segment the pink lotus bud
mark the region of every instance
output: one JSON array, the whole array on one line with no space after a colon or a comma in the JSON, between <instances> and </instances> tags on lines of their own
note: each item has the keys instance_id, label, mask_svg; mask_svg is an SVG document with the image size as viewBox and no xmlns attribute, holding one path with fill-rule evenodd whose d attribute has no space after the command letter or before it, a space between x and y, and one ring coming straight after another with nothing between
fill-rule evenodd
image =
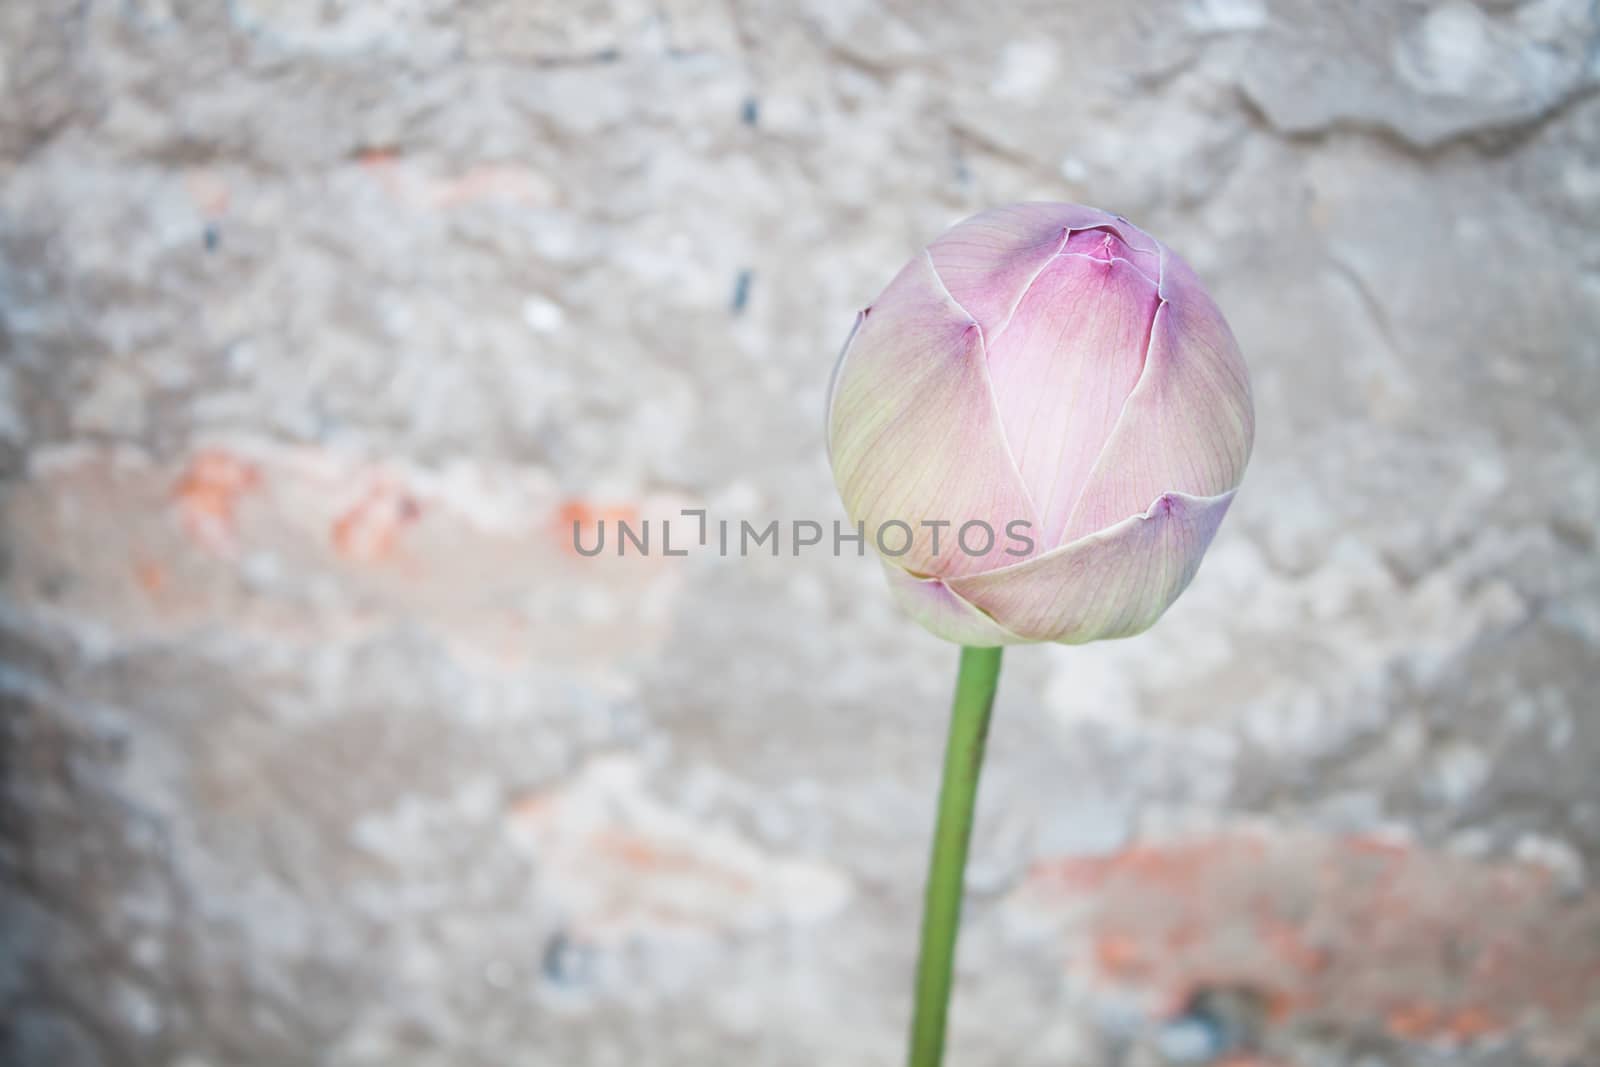
<instances>
[{"instance_id":1,"label":"pink lotus bud","mask_svg":"<svg viewBox=\"0 0 1600 1067\"><path fill-rule=\"evenodd\" d=\"M1246 367L1223 316L1183 259L1122 218L1077 205L1026 202L985 212L951 228L908 264L858 320L832 375L826 430L835 480L850 518L880 550L897 600L938 636L976 647L1039 641L1074 643L1135 634L1151 626L1191 581L1241 479L1253 443L1254 415Z\"/></svg>"}]
</instances>

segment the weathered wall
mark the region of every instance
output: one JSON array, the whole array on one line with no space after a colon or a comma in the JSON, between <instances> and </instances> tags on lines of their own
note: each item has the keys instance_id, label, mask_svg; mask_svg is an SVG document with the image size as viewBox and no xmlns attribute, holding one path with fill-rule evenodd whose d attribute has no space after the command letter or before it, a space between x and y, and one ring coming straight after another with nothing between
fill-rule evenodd
<instances>
[{"instance_id":1,"label":"weathered wall","mask_svg":"<svg viewBox=\"0 0 1600 1067\"><path fill-rule=\"evenodd\" d=\"M578 560L567 548L570 520L709 506L714 516L838 518L820 439L822 388L852 315L916 247L955 218L1013 198L1080 199L1128 215L1185 253L1228 311L1254 373L1261 432L1244 489L1196 584L1154 632L1130 642L1010 654L981 806L951 1057L968 1065L1157 1064L1225 1057L1241 1035L1267 1063L1580 1063L1600 1059L1600 713L1600 366L1600 15L1588 0L1193 0L1139 4L625 3L7 0L0 10L0 470L4 480L3 1062L24 1065L877 1065L897 1062L952 651L896 617L873 563L853 558Z\"/></svg>"}]
</instances>

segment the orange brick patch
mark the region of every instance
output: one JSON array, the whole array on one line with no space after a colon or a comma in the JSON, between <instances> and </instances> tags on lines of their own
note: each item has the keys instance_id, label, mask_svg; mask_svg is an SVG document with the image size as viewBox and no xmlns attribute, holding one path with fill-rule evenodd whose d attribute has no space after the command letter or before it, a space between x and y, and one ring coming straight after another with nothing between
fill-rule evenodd
<instances>
[{"instance_id":1,"label":"orange brick patch","mask_svg":"<svg viewBox=\"0 0 1600 1067\"><path fill-rule=\"evenodd\" d=\"M352 562L380 562L393 557L403 531L422 517L422 506L413 495L390 483L379 483L368 488L357 502L335 520L330 531L331 542L341 557Z\"/></svg>"},{"instance_id":2,"label":"orange brick patch","mask_svg":"<svg viewBox=\"0 0 1600 1067\"><path fill-rule=\"evenodd\" d=\"M210 449L197 453L179 477L171 493L182 528L195 543L216 554L229 554L237 547L236 511L241 498L259 487L261 478L256 466L224 450Z\"/></svg>"},{"instance_id":3,"label":"orange brick patch","mask_svg":"<svg viewBox=\"0 0 1600 1067\"><path fill-rule=\"evenodd\" d=\"M550 526L551 534L569 555L578 556L574 542L574 528L586 549L591 548L597 543L601 521L606 524L606 551L614 555L617 536L616 523L621 520L637 528L639 521L638 508L624 504L603 504L576 498L569 498L561 503L553 515Z\"/></svg>"},{"instance_id":4,"label":"orange brick patch","mask_svg":"<svg viewBox=\"0 0 1600 1067\"><path fill-rule=\"evenodd\" d=\"M1587 1014L1600 999L1600 894L1563 895L1549 869L1529 863L1480 861L1376 839L1233 830L1218 835L1160 843L1141 843L1105 856L1067 858L1037 864L1007 904L1032 918L1058 918L1067 965L1091 983L1134 992L1158 1014L1175 1013L1200 989L1246 987L1261 996L1274 1023L1320 1022L1382 1032L1407 1041L1460 1044L1527 1033L1565 1038L1569 1049L1589 1040Z\"/></svg>"}]
</instances>

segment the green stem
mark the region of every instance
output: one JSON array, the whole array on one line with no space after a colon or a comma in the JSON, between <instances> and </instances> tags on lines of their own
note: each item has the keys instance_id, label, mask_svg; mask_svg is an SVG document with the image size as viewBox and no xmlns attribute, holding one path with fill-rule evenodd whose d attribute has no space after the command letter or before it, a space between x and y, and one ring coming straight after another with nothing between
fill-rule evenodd
<instances>
[{"instance_id":1,"label":"green stem","mask_svg":"<svg viewBox=\"0 0 1600 1067\"><path fill-rule=\"evenodd\" d=\"M1002 649L963 647L945 755L937 821L925 898L911 1039L910 1067L937 1067L942 1061L956 941L962 903L963 885L978 782L982 765L989 720L1001 664Z\"/></svg>"}]
</instances>

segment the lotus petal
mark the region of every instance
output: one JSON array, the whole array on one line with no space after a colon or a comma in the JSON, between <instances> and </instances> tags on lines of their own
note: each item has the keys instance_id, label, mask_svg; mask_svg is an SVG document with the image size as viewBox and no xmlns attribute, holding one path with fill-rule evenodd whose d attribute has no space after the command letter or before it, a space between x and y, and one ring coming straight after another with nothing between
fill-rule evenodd
<instances>
[{"instance_id":1,"label":"lotus petal","mask_svg":"<svg viewBox=\"0 0 1600 1067\"><path fill-rule=\"evenodd\" d=\"M865 521L869 538L893 521L910 526L909 548L893 558L902 568L922 575L943 576L982 572L1014 561L1001 538L981 557L954 549L954 531L968 519L985 519L999 529L1020 518L1038 527L1036 514L1005 442L989 383L981 329L950 297L936 275L928 255L915 258L862 316L836 371L828 420L834 478L851 521ZM891 549L898 549L905 535L890 527L883 533ZM921 527L924 521L950 523L943 531Z\"/></svg>"},{"instance_id":2,"label":"lotus petal","mask_svg":"<svg viewBox=\"0 0 1600 1067\"><path fill-rule=\"evenodd\" d=\"M1073 231L1101 229L1115 233L1129 246L1129 254L1154 279L1158 267L1156 242L1124 220L1097 209L1063 203L1025 202L992 209L966 220L947 231L928 246L929 256L953 299L980 324L991 342L1004 330L1028 286L1049 261L1063 249Z\"/></svg>"},{"instance_id":3,"label":"lotus petal","mask_svg":"<svg viewBox=\"0 0 1600 1067\"><path fill-rule=\"evenodd\" d=\"M1041 541L1048 546L1060 544L1070 511L1143 369L1147 342L1158 301L1155 283L1127 259L1111 257L1110 243L1122 244L1109 234L1083 235L1106 239L1088 246L1106 253L1106 258L1074 251L1056 256L1032 282L1002 335L988 341L989 369L1005 435L1041 521Z\"/></svg>"},{"instance_id":4,"label":"lotus petal","mask_svg":"<svg viewBox=\"0 0 1600 1067\"><path fill-rule=\"evenodd\" d=\"M1023 562L988 573L948 581L952 591L1023 639L1073 644L1140 633L1154 623L1192 579L1235 493L1231 491L1208 498L1176 493L1163 493L1147 510L1108 528Z\"/></svg>"},{"instance_id":5,"label":"lotus petal","mask_svg":"<svg viewBox=\"0 0 1600 1067\"><path fill-rule=\"evenodd\" d=\"M1136 515L1163 492L1213 497L1236 487L1240 482L1254 439L1254 415L1250 386L1239 347L1221 314L1186 263L1163 248L1161 290L1163 301L1155 316L1143 372L1118 419L1060 536L1062 545Z\"/></svg>"},{"instance_id":6,"label":"lotus petal","mask_svg":"<svg viewBox=\"0 0 1600 1067\"><path fill-rule=\"evenodd\" d=\"M896 600L913 619L939 637L972 647L991 647L1025 642L1023 638L1011 632L953 591L944 580L936 578L918 578L885 561L884 567L892 594Z\"/></svg>"}]
</instances>

